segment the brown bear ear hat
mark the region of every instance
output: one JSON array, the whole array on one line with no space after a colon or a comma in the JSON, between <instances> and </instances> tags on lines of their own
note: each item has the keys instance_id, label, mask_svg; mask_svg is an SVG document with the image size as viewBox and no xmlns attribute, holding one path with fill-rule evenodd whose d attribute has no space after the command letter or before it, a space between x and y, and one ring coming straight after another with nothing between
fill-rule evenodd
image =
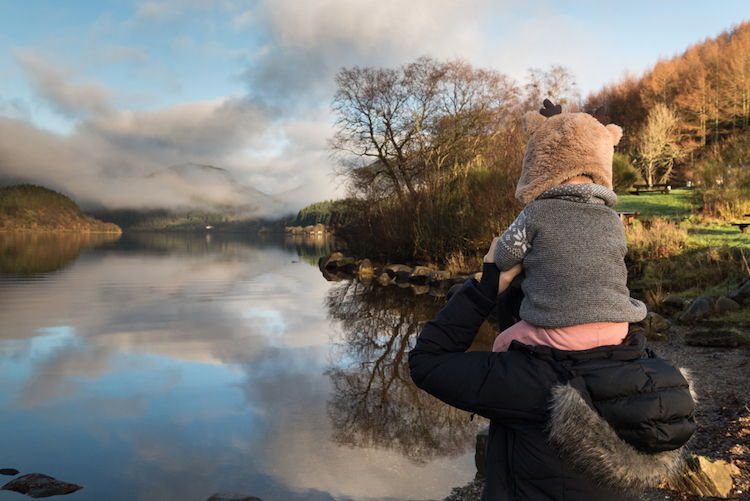
<instances>
[{"instance_id":1,"label":"brown bear ear hat","mask_svg":"<svg viewBox=\"0 0 750 501\"><path fill-rule=\"evenodd\" d=\"M526 112L522 118L524 133L530 135L524 158L522 172L515 195L521 202L528 203L539 197L542 193L561 184L571 178L581 175L586 175L592 178L595 183L612 189L612 161L614 146L618 144L622 136L622 127L610 123L603 106L589 113L563 113L560 105L555 106L549 100L545 100L543 110Z\"/></svg>"}]
</instances>

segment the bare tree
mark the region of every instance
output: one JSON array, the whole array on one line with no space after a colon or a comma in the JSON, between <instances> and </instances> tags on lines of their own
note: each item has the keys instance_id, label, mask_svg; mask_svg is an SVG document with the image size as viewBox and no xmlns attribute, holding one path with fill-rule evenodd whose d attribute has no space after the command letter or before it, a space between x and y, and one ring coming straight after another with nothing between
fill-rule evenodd
<instances>
[{"instance_id":1,"label":"bare tree","mask_svg":"<svg viewBox=\"0 0 750 501\"><path fill-rule=\"evenodd\" d=\"M660 183L667 183L671 175L675 162L681 159L684 154L684 150L680 145L679 121L674 111L662 103L657 103L649 112L647 120L639 135L639 140L636 149L636 161L637 165L648 184L653 184L657 175Z\"/></svg>"},{"instance_id":2,"label":"bare tree","mask_svg":"<svg viewBox=\"0 0 750 501\"><path fill-rule=\"evenodd\" d=\"M527 78L528 82L525 87L528 102L536 106L545 99L549 99L556 104L566 105L575 104L580 100L581 96L574 77L565 66L557 65L552 65L549 71L545 71L537 68L529 68Z\"/></svg>"},{"instance_id":3,"label":"bare tree","mask_svg":"<svg viewBox=\"0 0 750 501\"><path fill-rule=\"evenodd\" d=\"M476 69L462 60L442 62L424 56L411 63L394 69L354 67L340 70L336 77L337 91L331 105L336 118L334 135L329 142L330 149L338 164L338 173L348 180L349 188L354 194L366 196L397 196L403 207L406 195L412 197L431 177L449 164L455 165L469 160L478 154L481 139L492 135L495 126L516 102L519 91L511 79L496 71Z\"/></svg>"}]
</instances>

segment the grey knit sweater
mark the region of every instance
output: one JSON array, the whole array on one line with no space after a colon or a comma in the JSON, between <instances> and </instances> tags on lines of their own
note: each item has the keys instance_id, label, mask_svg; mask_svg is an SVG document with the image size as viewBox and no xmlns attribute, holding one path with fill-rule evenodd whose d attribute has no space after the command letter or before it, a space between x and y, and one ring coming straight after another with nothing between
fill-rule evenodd
<instances>
[{"instance_id":1,"label":"grey knit sweater","mask_svg":"<svg viewBox=\"0 0 750 501\"><path fill-rule=\"evenodd\" d=\"M528 323L539 327L556 328L599 322L637 322L643 320L648 312L645 304L630 297L627 285L627 271L624 261L626 250L624 228L618 216L611 208L617 201L616 193L603 186L594 184L572 184L558 186L546 191L534 201L527 204L519 216L500 238L495 251L495 261L500 270L507 270L522 261L526 279L521 283L525 295L520 311L520 317Z\"/></svg>"}]
</instances>

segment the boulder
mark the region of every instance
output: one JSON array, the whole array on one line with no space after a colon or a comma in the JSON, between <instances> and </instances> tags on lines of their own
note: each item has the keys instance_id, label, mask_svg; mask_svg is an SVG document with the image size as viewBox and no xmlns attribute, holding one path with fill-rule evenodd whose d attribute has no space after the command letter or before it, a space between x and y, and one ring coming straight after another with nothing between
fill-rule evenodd
<instances>
[{"instance_id":1,"label":"boulder","mask_svg":"<svg viewBox=\"0 0 750 501\"><path fill-rule=\"evenodd\" d=\"M688 301L682 297L677 295L669 295L663 299L662 303L663 305L676 310L684 310L687 305L688 305Z\"/></svg>"},{"instance_id":2,"label":"boulder","mask_svg":"<svg viewBox=\"0 0 750 501\"><path fill-rule=\"evenodd\" d=\"M663 483L669 489L684 493L707 497L727 498L733 486L732 473L738 473L738 469L720 460L714 460L701 456L693 456L688 458L686 471L680 476L670 478Z\"/></svg>"},{"instance_id":3,"label":"boulder","mask_svg":"<svg viewBox=\"0 0 750 501\"><path fill-rule=\"evenodd\" d=\"M345 280L349 280L353 278L352 276L342 272L341 270L337 270L327 269L323 268L321 272L325 279L330 282L339 282Z\"/></svg>"},{"instance_id":4,"label":"boulder","mask_svg":"<svg viewBox=\"0 0 750 501\"><path fill-rule=\"evenodd\" d=\"M375 274L375 269L371 261L365 258L365 259L361 260L356 263L356 271L358 275L363 276L361 275L374 276Z\"/></svg>"},{"instance_id":5,"label":"boulder","mask_svg":"<svg viewBox=\"0 0 750 501\"><path fill-rule=\"evenodd\" d=\"M261 499L253 496L249 496L249 495L230 492L221 492L212 495L207 501L262 501Z\"/></svg>"},{"instance_id":6,"label":"boulder","mask_svg":"<svg viewBox=\"0 0 750 501\"><path fill-rule=\"evenodd\" d=\"M388 273L384 272L376 279L377 283L383 286L391 285L395 283L395 281L390 277Z\"/></svg>"},{"instance_id":7,"label":"boulder","mask_svg":"<svg viewBox=\"0 0 750 501\"><path fill-rule=\"evenodd\" d=\"M344 258L344 255L340 252L333 252L321 257L319 260L319 267L321 270L330 267L335 267L335 263L339 260Z\"/></svg>"},{"instance_id":8,"label":"boulder","mask_svg":"<svg viewBox=\"0 0 750 501\"><path fill-rule=\"evenodd\" d=\"M427 283L428 278L431 271L429 268L422 266L415 266L411 271L408 276L408 282L418 284L423 284Z\"/></svg>"},{"instance_id":9,"label":"boulder","mask_svg":"<svg viewBox=\"0 0 750 501\"><path fill-rule=\"evenodd\" d=\"M665 340L668 338L664 333L668 332L671 328L671 323L664 317L654 312L649 312L646 317L646 335L649 340Z\"/></svg>"},{"instance_id":10,"label":"boulder","mask_svg":"<svg viewBox=\"0 0 750 501\"><path fill-rule=\"evenodd\" d=\"M688 333L685 336L685 343L692 346L719 347L737 347L741 341L741 336L739 333L727 330L713 330L709 331L700 331Z\"/></svg>"},{"instance_id":11,"label":"boulder","mask_svg":"<svg viewBox=\"0 0 750 501\"><path fill-rule=\"evenodd\" d=\"M741 308L740 304L733 300L725 297L721 297L715 302L714 309L719 312L724 312L735 311Z\"/></svg>"},{"instance_id":12,"label":"boulder","mask_svg":"<svg viewBox=\"0 0 750 501\"><path fill-rule=\"evenodd\" d=\"M733 300L739 304L744 304L745 300L750 299L750 280L749 280L739 288L730 293L729 299Z\"/></svg>"},{"instance_id":13,"label":"boulder","mask_svg":"<svg viewBox=\"0 0 750 501\"><path fill-rule=\"evenodd\" d=\"M701 296L691 303L686 311L679 317L679 321L687 323L697 320L703 317L708 313L712 311L715 300L712 296Z\"/></svg>"},{"instance_id":14,"label":"boulder","mask_svg":"<svg viewBox=\"0 0 750 501\"><path fill-rule=\"evenodd\" d=\"M352 257L343 257L333 262L329 263L329 267L333 264L337 268L342 268L347 267L349 266L354 267L356 260Z\"/></svg>"},{"instance_id":15,"label":"boulder","mask_svg":"<svg viewBox=\"0 0 750 501\"><path fill-rule=\"evenodd\" d=\"M429 293L430 289L429 285L421 284L411 284L411 288L413 293L416 295L421 295Z\"/></svg>"},{"instance_id":16,"label":"boulder","mask_svg":"<svg viewBox=\"0 0 750 501\"><path fill-rule=\"evenodd\" d=\"M452 277L452 273L447 270L434 270L429 273L428 280L429 283L436 283L450 280Z\"/></svg>"},{"instance_id":17,"label":"boulder","mask_svg":"<svg viewBox=\"0 0 750 501\"><path fill-rule=\"evenodd\" d=\"M61 481L43 474L34 473L24 475L12 480L1 487L0 490L9 490L28 495L29 497L36 498L67 494L75 492L83 488L82 486Z\"/></svg>"},{"instance_id":18,"label":"boulder","mask_svg":"<svg viewBox=\"0 0 750 501\"><path fill-rule=\"evenodd\" d=\"M407 281L412 269L411 267L401 264L394 264L386 267L386 273L392 278L397 281Z\"/></svg>"}]
</instances>

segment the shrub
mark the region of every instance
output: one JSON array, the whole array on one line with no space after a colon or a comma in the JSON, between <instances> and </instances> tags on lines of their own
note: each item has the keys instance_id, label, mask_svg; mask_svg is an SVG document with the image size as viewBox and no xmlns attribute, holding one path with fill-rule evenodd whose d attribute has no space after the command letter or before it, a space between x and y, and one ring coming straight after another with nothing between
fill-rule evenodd
<instances>
[{"instance_id":1,"label":"shrub","mask_svg":"<svg viewBox=\"0 0 750 501\"><path fill-rule=\"evenodd\" d=\"M675 222L659 217L654 217L648 225L636 220L633 225L626 229L626 238L629 258L635 260L651 260L674 257L684 250L688 239L687 229L681 227Z\"/></svg>"},{"instance_id":2,"label":"shrub","mask_svg":"<svg viewBox=\"0 0 750 501\"><path fill-rule=\"evenodd\" d=\"M627 154L616 152L613 157L613 163L612 167L613 175L613 190L617 193L625 192L631 188L633 184L638 182L640 178L640 174L632 165L631 159Z\"/></svg>"}]
</instances>

